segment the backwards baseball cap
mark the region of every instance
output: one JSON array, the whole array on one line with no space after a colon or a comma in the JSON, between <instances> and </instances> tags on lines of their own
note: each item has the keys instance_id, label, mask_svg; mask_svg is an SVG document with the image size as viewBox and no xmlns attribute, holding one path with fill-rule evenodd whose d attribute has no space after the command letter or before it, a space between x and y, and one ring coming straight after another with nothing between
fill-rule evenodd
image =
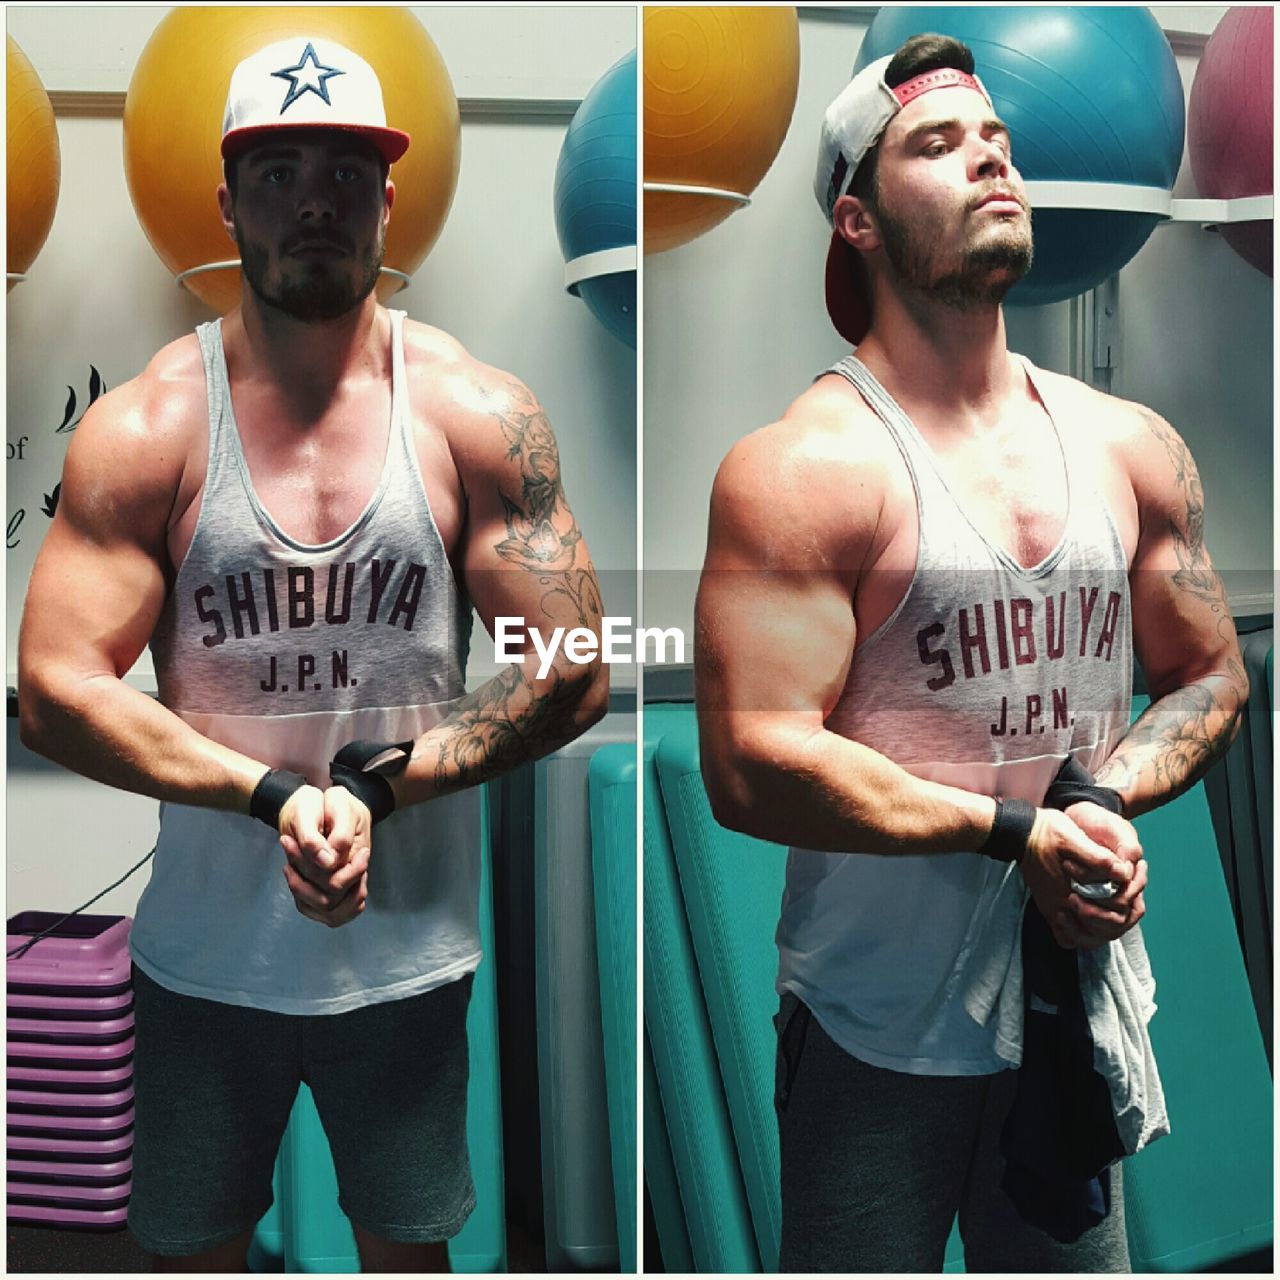
<instances>
[{"instance_id":1,"label":"backwards baseball cap","mask_svg":"<svg viewBox=\"0 0 1280 1280\"><path fill-rule=\"evenodd\" d=\"M814 192L828 222L834 227L835 203L847 191L862 160L875 146L894 116L913 100L934 89L960 86L978 91L991 106L991 99L978 77L949 66L928 71L891 88L884 80L892 55L875 60L856 75L827 109L822 124ZM869 282L861 255L837 231L833 231L826 264L826 304L837 331L855 347L864 337L870 324Z\"/></svg>"},{"instance_id":2,"label":"backwards baseball cap","mask_svg":"<svg viewBox=\"0 0 1280 1280\"><path fill-rule=\"evenodd\" d=\"M225 158L279 129L318 128L356 133L371 142L390 165L402 156L411 142L408 133L387 127L381 87L375 72L366 61L334 40L298 36L268 45L241 61L232 73L224 116L221 154Z\"/></svg>"}]
</instances>

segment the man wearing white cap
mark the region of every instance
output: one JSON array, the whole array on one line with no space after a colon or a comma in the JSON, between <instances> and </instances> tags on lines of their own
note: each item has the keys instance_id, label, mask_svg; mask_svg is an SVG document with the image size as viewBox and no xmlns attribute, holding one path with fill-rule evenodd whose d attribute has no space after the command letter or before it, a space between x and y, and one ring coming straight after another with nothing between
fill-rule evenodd
<instances>
[{"instance_id":1,"label":"man wearing white cap","mask_svg":"<svg viewBox=\"0 0 1280 1280\"><path fill-rule=\"evenodd\" d=\"M780 959L776 1106L781 1140L782 1270L939 1271L957 1213L969 1271L1128 1270L1119 1165L1071 1182L1069 1206L1017 1179L1029 1127L1060 1122L1028 1102L1034 1073L1010 1070L1023 1013L993 1015L1003 973L1031 969L1036 931L1083 988L1090 958L1125 939L1143 914L1147 867L1130 819L1194 784L1231 741L1247 688L1225 595L1204 546L1202 491L1187 447L1158 415L1038 369L1007 351L1001 300L1032 262L1031 220L1008 136L961 43L922 35L859 73L826 112L814 191L833 230L825 281L831 319L857 351L816 380L779 421L740 440L721 465L713 490L707 555L698 599L696 672L703 771L716 817L725 825L791 846L777 939ZM1154 703L1130 729L1132 659L1141 660ZM1025 1031L1068 1023L1063 1006L1036 1005Z\"/></svg>"},{"instance_id":2,"label":"man wearing white cap","mask_svg":"<svg viewBox=\"0 0 1280 1280\"><path fill-rule=\"evenodd\" d=\"M300 1080L309 1084L335 1159L341 1207L351 1219L365 1270L447 1271L446 1246L475 1206L466 1146L467 1005L478 947L479 782L570 741L603 713L608 679L600 664L556 665L542 678L518 662L469 695L463 686L473 604L487 627L498 614L598 630L602 605L585 543L564 495L555 440L535 397L520 381L473 358L446 334L379 306L374 293L395 192L387 172L411 141L386 123L378 77L358 55L327 38L296 36L248 56L232 74L221 144L226 180L216 195L227 231L241 249L242 305L161 351L141 375L98 401L79 426L68 454L59 507L32 576L21 641L22 736L27 743L87 776L164 801L153 872L132 928L136 1029L131 1229L164 1270L243 1270L253 1228L270 1204L274 1159ZM121 679L148 642L154 655L158 702Z\"/></svg>"}]
</instances>

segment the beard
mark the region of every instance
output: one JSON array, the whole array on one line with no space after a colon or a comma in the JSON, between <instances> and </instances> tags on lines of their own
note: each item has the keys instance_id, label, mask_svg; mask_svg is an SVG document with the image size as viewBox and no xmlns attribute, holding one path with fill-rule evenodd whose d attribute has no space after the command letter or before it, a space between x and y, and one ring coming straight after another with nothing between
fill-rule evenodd
<instances>
[{"instance_id":1,"label":"beard","mask_svg":"<svg viewBox=\"0 0 1280 1280\"><path fill-rule=\"evenodd\" d=\"M1007 222L989 229L982 243L967 243L958 261L944 262L934 248L938 240L930 228L900 218L881 206L877 210L885 254L903 289L937 300L956 310L971 310L998 305L1012 287L1028 273L1033 260L1033 245L1029 226Z\"/></svg>"},{"instance_id":2,"label":"beard","mask_svg":"<svg viewBox=\"0 0 1280 1280\"><path fill-rule=\"evenodd\" d=\"M353 310L372 293L377 283L385 252L385 227L380 228L377 238L360 257L356 276L332 268L343 264L324 261L291 264L292 268L301 270L295 275L286 269L281 271L278 285L273 288L268 279L270 255L266 248L247 242L237 218L234 223L243 276L259 301L300 321L312 323L336 319Z\"/></svg>"}]
</instances>

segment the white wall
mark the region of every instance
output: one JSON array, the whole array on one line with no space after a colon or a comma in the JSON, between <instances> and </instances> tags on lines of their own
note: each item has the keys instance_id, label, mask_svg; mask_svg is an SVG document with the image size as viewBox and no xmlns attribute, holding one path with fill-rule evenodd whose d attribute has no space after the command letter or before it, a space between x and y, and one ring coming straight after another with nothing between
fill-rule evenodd
<instances>
[{"instance_id":1,"label":"white wall","mask_svg":"<svg viewBox=\"0 0 1280 1280\"><path fill-rule=\"evenodd\" d=\"M716 467L735 440L778 416L815 374L848 352L824 312L822 276L829 233L811 193L818 129L823 112L848 79L872 10L800 10L801 70L797 108L780 154L754 194L753 203L689 245L644 259L644 606L646 623L691 627L693 595L705 549L708 496ZM1150 404L1182 431L1198 461L1206 492L1207 540L1239 612L1271 609L1272 517L1272 288L1269 280L1242 261L1215 235L1186 224L1161 227L1120 277L1124 356L1112 382L1115 393ZM1069 372L1071 303L1007 310L1011 345L1047 367ZM1225 8L1168 6L1155 10L1171 34L1187 91L1194 74L1198 33L1211 32ZM1174 194L1194 195L1185 159Z\"/></svg>"},{"instance_id":2,"label":"white wall","mask_svg":"<svg viewBox=\"0 0 1280 1280\"><path fill-rule=\"evenodd\" d=\"M555 164L573 108L598 77L637 42L634 8L585 6L525 8L415 8L441 51L463 106L462 169L450 218L431 255L391 305L452 332L478 356L523 378L541 398L560 440L565 486L602 577L607 609L624 614L633 609L636 511L635 356L563 290L563 267L551 213ZM58 480L69 436L55 433L72 386L83 410L92 364L112 387L135 375L157 349L213 314L175 285L147 242L135 218L123 175L121 98L139 52L166 8L10 8L7 25L56 99L70 106L58 119L63 184L52 233L25 281L8 296L7 407L10 455L23 437L22 458L7 462L10 523L20 509L26 514L7 540L7 668L12 686L17 632L27 577L49 520L39 508ZM71 909L117 876L150 847L156 828L156 803L109 790L38 761L18 743L13 719L8 720L8 909ZM468 683L473 687L497 669L487 637L477 623ZM146 879L141 873L94 909L131 913ZM143 688L155 688L147 653L130 678ZM634 685L634 669L613 668L615 686Z\"/></svg>"}]
</instances>

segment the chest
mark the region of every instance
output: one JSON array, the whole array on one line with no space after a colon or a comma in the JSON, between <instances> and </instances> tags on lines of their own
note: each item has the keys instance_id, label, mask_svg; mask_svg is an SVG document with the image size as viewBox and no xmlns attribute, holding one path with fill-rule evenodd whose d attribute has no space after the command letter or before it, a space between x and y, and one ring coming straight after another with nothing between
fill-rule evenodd
<instances>
[{"instance_id":1,"label":"chest","mask_svg":"<svg viewBox=\"0 0 1280 1280\"><path fill-rule=\"evenodd\" d=\"M451 558L460 539L464 510L461 484L442 430L413 414L410 427L411 462L406 462L399 426L392 423L390 386L348 397L322 414L304 422L249 397L234 404L241 449L253 497L274 525L292 541L313 547L337 541L352 529L386 486L421 483L446 552ZM190 468L185 499L179 503L170 529L169 548L173 564L180 564L190 545L206 493L208 453ZM416 462L416 473L404 474Z\"/></svg>"},{"instance_id":2,"label":"chest","mask_svg":"<svg viewBox=\"0 0 1280 1280\"><path fill-rule=\"evenodd\" d=\"M1001 428L980 440L930 441L937 473L955 505L957 518L967 520L988 543L1006 553L1026 569L1043 561L1058 545L1065 529L1070 501L1069 480L1063 452L1051 422L1041 414L1038 420Z\"/></svg>"}]
</instances>

